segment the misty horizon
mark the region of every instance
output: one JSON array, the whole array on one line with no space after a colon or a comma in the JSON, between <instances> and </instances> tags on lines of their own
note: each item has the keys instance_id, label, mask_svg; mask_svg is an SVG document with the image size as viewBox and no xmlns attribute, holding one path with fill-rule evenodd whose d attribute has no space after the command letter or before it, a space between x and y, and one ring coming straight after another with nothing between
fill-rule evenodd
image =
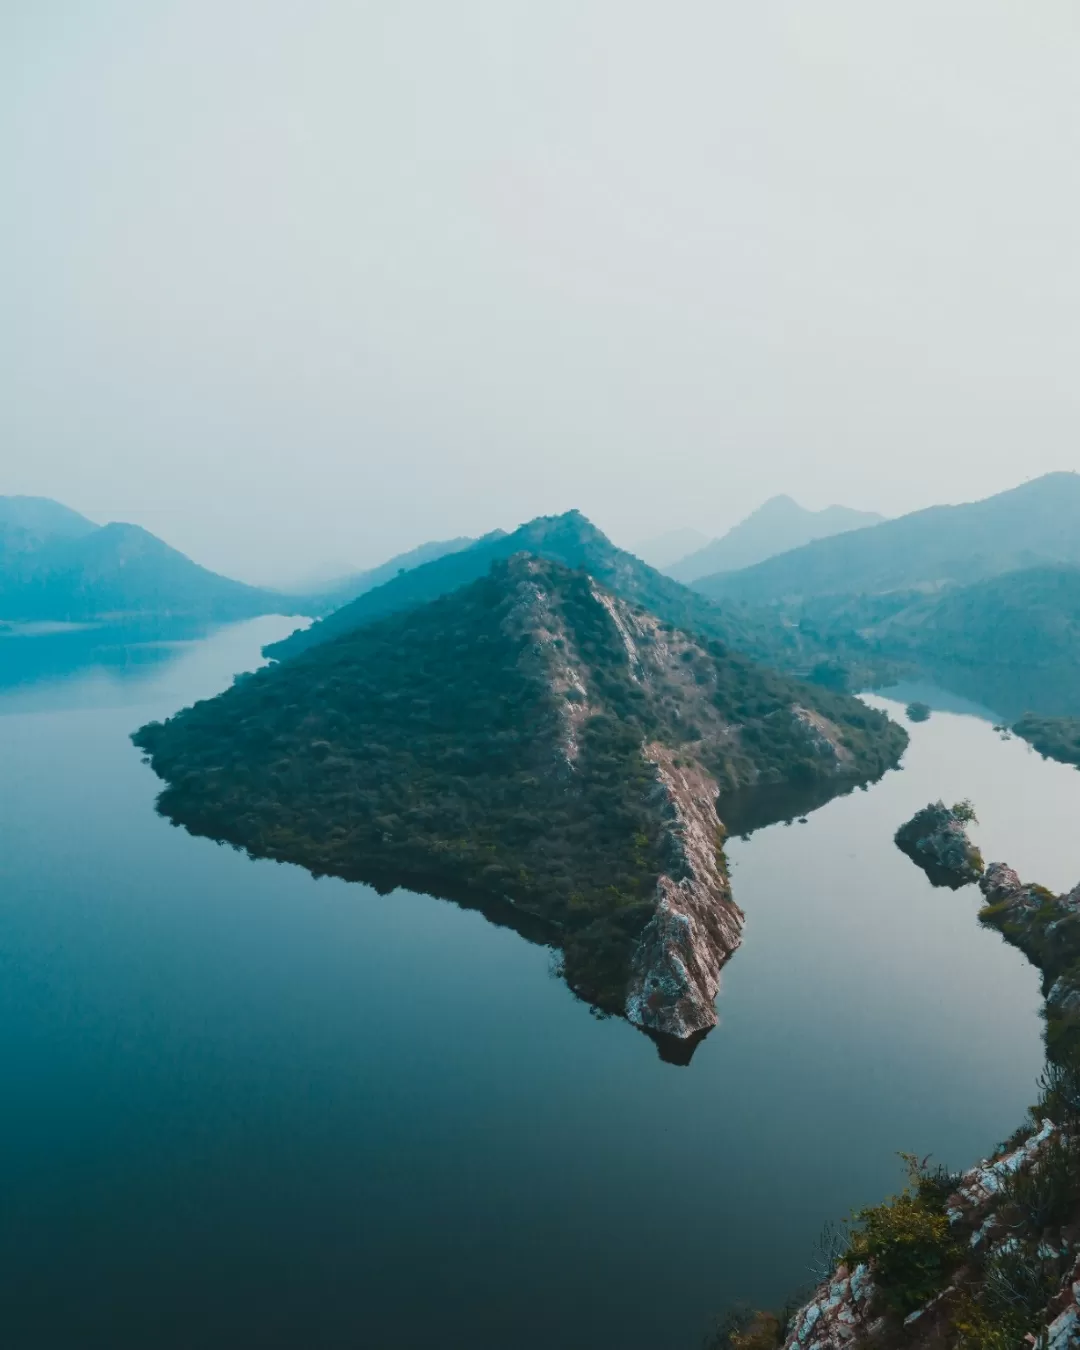
<instances>
[{"instance_id":1,"label":"misty horizon","mask_svg":"<svg viewBox=\"0 0 1080 1350\"><path fill-rule=\"evenodd\" d=\"M13 211L0 272L7 302L0 492L52 496L95 519L136 522L215 570L255 582L376 563L426 540L473 535L577 507L623 547L679 527L717 536L777 492L816 510L835 503L888 515L989 495L1044 472L1080 465L1073 359L1077 336L1072 147L1080 24L1063 4L1033 15L1003 5L918 3L890 13L841 0L810 12L792 3L721 12L700 2L672 14L606 0L570 7L475 0L450 12L419 6L163 3L137 7L111 0L83 12L9 6L0 63Z\"/></svg>"}]
</instances>

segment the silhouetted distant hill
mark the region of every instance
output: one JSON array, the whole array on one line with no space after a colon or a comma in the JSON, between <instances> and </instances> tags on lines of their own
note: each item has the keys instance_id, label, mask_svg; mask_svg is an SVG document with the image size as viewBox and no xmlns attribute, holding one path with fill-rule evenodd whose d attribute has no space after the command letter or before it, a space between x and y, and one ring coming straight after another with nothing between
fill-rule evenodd
<instances>
[{"instance_id":1,"label":"silhouetted distant hill","mask_svg":"<svg viewBox=\"0 0 1080 1350\"><path fill-rule=\"evenodd\" d=\"M390 614L410 609L471 583L486 574L493 563L522 552L585 570L627 602L640 604L663 619L691 632L718 639L771 665L797 665L798 635L769 616L763 622L736 606L720 607L616 547L578 510L558 516L537 518L511 533L486 537L468 548L426 563L377 587L304 630L266 648L266 655L281 660Z\"/></svg>"},{"instance_id":2,"label":"silhouetted distant hill","mask_svg":"<svg viewBox=\"0 0 1080 1350\"><path fill-rule=\"evenodd\" d=\"M662 569L674 579L688 583L707 575L744 568L812 541L880 523L884 518L878 514L835 505L814 512L802 507L789 496L779 495L769 500L725 534Z\"/></svg>"},{"instance_id":3,"label":"silhouetted distant hill","mask_svg":"<svg viewBox=\"0 0 1080 1350\"><path fill-rule=\"evenodd\" d=\"M307 610L295 600L228 579L205 569L138 526L116 522L99 528L61 505L41 499L6 498L0 508L0 620L9 622L58 621L77 622L108 617L136 615L185 616L221 621L235 620L266 613L303 613Z\"/></svg>"},{"instance_id":4,"label":"silhouetted distant hill","mask_svg":"<svg viewBox=\"0 0 1080 1350\"><path fill-rule=\"evenodd\" d=\"M323 614L341 607L361 595L382 585L396 577L400 573L410 571L419 566L470 547L478 541L468 537L460 537L446 541L432 541L393 557L379 566L339 578L326 586L309 593L315 612Z\"/></svg>"},{"instance_id":5,"label":"silhouetted distant hill","mask_svg":"<svg viewBox=\"0 0 1080 1350\"><path fill-rule=\"evenodd\" d=\"M55 537L77 538L99 528L96 524L77 512L52 499L28 496L0 496L0 535L10 530L20 530L40 540Z\"/></svg>"},{"instance_id":6,"label":"silhouetted distant hill","mask_svg":"<svg viewBox=\"0 0 1080 1350\"><path fill-rule=\"evenodd\" d=\"M739 571L699 578L693 586L712 599L736 598L753 603L819 595L873 593L947 583L969 583L1002 573L1048 563L1080 563L1080 474L1062 472L1047 475L984 500L955 506L937 506L861 529L822 539Z\"/></svg>"}]
</instances>

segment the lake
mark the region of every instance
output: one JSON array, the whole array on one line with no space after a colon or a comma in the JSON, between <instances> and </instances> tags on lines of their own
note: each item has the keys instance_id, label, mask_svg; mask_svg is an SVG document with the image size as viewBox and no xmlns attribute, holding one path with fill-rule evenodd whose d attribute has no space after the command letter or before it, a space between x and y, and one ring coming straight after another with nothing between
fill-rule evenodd
<instances>
[{"instance_id":1,"label":"lake","mask_svg":"<svg viewBox=\"0 0 1080 1350\"><path fill-rule=\"evenodd\" d=\"M549 952L444 901L324 879L185 835L153 813L159 784L127 738L136 727L220 690L292 622L268 618L173 642L159 634L59 634L0 639L0 1325L10 1350L465 1348L469 1350L696 1350L713 1317L734 1301L769 1305L807 1282L821 1226L899 1187L901 1148L959 1167L973 1163L1020 1124L1041 1068L1039 978L1020 954L977 925L978 892L937 890L891 843L896 826L933 797L974 799L983 854L1059 890L1080 879L1080 853L1068 823L1080 816L1080 774L992 731L992 713L926 688L895 691L936 708L912 736L902 769L791 824L778 823L728 845L736 898L747 914L744 944L723 972L718 1025L685 1068L663 1063L649 1039L620 1020L597 1020L550 972ZM871 698L898 718L904 703Z\"/></svg>"}]
</instances>

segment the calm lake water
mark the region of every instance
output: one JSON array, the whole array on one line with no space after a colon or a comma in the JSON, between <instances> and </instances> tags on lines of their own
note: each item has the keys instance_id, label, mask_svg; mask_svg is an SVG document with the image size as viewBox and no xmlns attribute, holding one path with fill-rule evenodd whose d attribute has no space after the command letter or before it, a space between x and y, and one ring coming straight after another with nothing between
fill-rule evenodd
<instances>
[{"instance_id":1,"label":"calm lake water","mask_svg":"<svg viewBox=\"0 0 1080 1350\"><path fill-rule=\"evenodd\" d=\"M982 851L1057 889L1080 878L1080 775L997 736L979 709L914 688L939 710L913 734L903 769L790 825L776 824L729 846L737 898L747 913L745 944L725 970L720 1022L686 1068L662 1064L652 1043L622 1021L596 1021L549 972L548 952L449 904L402 891L387 897L186 836L153 813L158 783L127 739L135 727L219 690L292 624L269 618L175 645L51 639L53 650L0 645L0 1323L5 1350L229 1350L357 1347L492 1350L696 1350L712 1316L734 1300L769 1304L804 1283L822 1222L880 1198L900 1183L900 1148L961 1166L981 1157L1020 1122L1041 1066L1038 977L1021 956L976 924L978 893L937 891L890 842L896 826L932 797L975 799Z\"/></svg>"}]
</instances>

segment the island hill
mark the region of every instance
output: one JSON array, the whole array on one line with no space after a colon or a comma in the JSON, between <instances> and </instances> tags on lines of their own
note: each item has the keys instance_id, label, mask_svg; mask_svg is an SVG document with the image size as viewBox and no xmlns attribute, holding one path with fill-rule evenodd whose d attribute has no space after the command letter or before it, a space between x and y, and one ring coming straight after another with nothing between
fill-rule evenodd
<instances>
[{"instance_id":1,"label":"island hill","mask_svg":"<svg viewBox=\"0 0 1080 1350\"><path fill-rule=\"evenodd\" d=\"M719 968L739 942L742 916L731 895L722 849L724 795L763 784L827 785L827 795L876 777L896 763L907 741L903 728L854 699L771 672L713 640L698 639L610 593L584 572L529 555L515 555L459 590L327 640L293 658L241 678L228 690L134 736L166 784L157 808L176 823L249 852L370 884L384 892L400 885L456 900L561 950L565 979L595 1009L622 1015L661 1038L691 1039L714 1024Z\"/></svg>"}]
</instances>

